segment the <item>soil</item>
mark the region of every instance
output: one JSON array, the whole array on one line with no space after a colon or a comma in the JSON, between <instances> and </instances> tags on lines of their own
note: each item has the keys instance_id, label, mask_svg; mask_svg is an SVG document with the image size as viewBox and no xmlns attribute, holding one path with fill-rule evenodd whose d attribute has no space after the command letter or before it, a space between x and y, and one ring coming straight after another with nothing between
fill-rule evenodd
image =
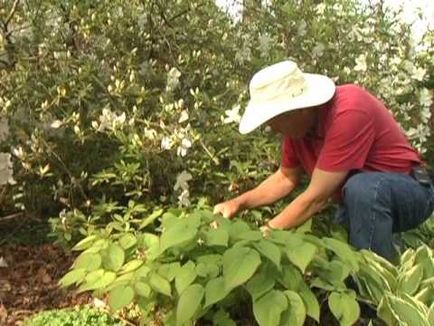
<instances>
[{"instance_id":1,"label":"soil","mask_svg":"<svg viewBox=\"0 0 434 326\"><path fill-rule=\"evenodd\" d=\"M57 284L60 278L67 272L73 261L74 257L53 244L23 245L7 244L0 247L0 261L2 257L8 266L6 267L0 267L0 325L22 325L24 320L28 317L40 311L86 304L91 302L91 298L89 294L77 294L73 291L68 291L64 289L60 289Z\"/></svg>"}]
</instances>

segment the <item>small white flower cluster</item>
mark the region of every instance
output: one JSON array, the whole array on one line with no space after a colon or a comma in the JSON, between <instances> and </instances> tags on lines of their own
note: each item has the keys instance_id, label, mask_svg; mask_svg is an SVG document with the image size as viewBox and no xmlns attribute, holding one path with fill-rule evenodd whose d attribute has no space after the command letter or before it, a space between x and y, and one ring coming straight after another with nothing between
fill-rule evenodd
<instances>
[{"instance_id":1,"label":"small white flower cluster","mask_svg":"<svg viewBox=\"0 0 434 326\"><path fill-rule=\"evenodd\" d=\"M221 122L225 124L236 123L238 124L241 120L240 110L240 106L241 105L237 104L230 110L226 110L225 112L225 116L221 116Z\"/></svg>"},{"instance_id":2,"label":"small white flower cluster","mask_svg":"<svg viewBox=\"0 0 434 326\"><path fill-rule=\"evenodd\" d=\"M124 124L126 120L126 115L124 111L122 114L118 115L110 110L111 109L104 108L99 118L99 122L97 121L92 121L92 127L98 131L99 132L103 132L107 130L109 130L113 131L122 127Z\"/></svg>"},{"instance_id":3,"label":"small white flower cluster","mask_svg":"<svg viewBox=\"0 0 434 326\"><path fill-rule=\"evenodd\" d=\"M192 146L192 140L189 134L190 125L186 125L188 126L184 129L175 129L173 135L163 137L161 141L161 148L164 150L169 150L173 148L177 143L177 156L185 157L188 151Z\"/></svg>"},{"instance_id":4,"label":"small white flower cluster","mask_svg":"<svg viewBox=\"0 0 434 326\"><path fill-rule=\"evenodd\" d=\"M16 182L13 178L13 165L11 159L11 154L9 153L0 153L0 186L2 186L8 184L14 185Z\"/></svg>"},{"instance_id":5,"label":"small white flower cluster","mask_svg":"<svg viewBox=\"0 0 434 326\"><path fill-rule=\"evenodd\" d=\"M177 68L173 67L169 70L169 71L167 75L166 87L166 91L170 92L176 89L179 85L179 78L181 77L181 73Z\"/></svg>"},{"instance_id":6,"label":"small white flower cluster","mask_svg":"<svg viewBox=\"0 0 434 326\"><path fill-rule=\"evenodd\" d=\"M190 197L188 181L192 180L192 175L186 171L184 169L177 177L176 182L173 189L178 192L181 191L181 193L178 197L178 203L182 206L190 206L191 202L190 201Z\"/></svg>"}]
</instances>

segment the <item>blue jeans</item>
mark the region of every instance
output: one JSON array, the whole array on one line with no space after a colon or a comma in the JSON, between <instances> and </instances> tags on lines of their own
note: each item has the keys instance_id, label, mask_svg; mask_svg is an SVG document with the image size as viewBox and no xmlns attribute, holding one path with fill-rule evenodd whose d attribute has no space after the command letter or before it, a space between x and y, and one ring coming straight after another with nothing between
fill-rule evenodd
<instances>
[{"instance_id":1,"label":"blue jeans","mask_svg":"<svg viewBox=\"0 0 434 326\"><path fill-rule=\"evenodd\" d=\"M397 254L393 244L393 233L406 231L415 228L430 217L434 208L434 188L432 184L423 185L410 176L402 173L363 172L353 175L348 179L343 188L343 201L338 210L336 216L337 221L345 226L349 232L349 239L351 244L358 249L369 249L391 261L395 261Z\"/></svg>"}]
</instances>

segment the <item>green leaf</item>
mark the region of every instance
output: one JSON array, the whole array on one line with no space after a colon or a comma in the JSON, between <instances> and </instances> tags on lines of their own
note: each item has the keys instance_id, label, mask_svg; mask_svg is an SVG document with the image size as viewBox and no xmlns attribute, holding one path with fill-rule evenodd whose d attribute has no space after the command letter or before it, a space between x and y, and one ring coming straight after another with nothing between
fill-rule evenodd
<instances>
[{"instance_id":1,"label":"green leaf","mask_svg":"<svg viewBox=\"0 0 434 326\"><path fill-rule=\"evenodd\" d=\"M136 270L141 266L143 265L144 261L140 259L136 259L129 261L129 262L122 266L121 270L118 272L121 274L128 273Z\"/></svg>"},{"instance_id":2,"label":"green leaf","mask_svg":"<svg viewBox=\"0 0 434 326\"><path fill-rule=\"evenodd\" d=\"M135 276L140 278L141 277L146 277L149 273L150 272L150 268L148 266L144 265L142 266L136 270L134 274Z\"/></svg>"},{"instance_id":3,"label":"green leaf","mask_svg":"<svg viewBox=\"0 0 434 326\"><path fill-rule=\"evenodd\" d=\"M434 256L432 249L425 245L423 245L418 248L415 254L415 264L420 264L423 266L424 272L424 279L429 278L434 276L434 259L433 254Z\"/></svg>"},{"instance_id":4,"label":"green leaf","mask_svg":"<svg viewBox=\"0 0 434 326\"><path fill-rule=\"evenodd\" d=\"M248 230L250 231L243 232L233 237L237 239L237 240L241 240L256 241L263 239L263 235L262 235L261 231L260 231Z\"/></svg>"},{"instance_id":5,"label":"green leaf","mask_svg":"<svg viewBox=\"0 0 434 326\"><path fill-rule=\"evenodd\" d=\"M384 297L379 307L378 313L379 317L386 321L391 318L395 319L389 324L408 325L429 326L428 321L428 316L424 314L424 312L419 309L403 298L387 293Z\"/></svg>"},{"instance_id":6,"label":"green leaf","mask_svg":"<svg viewBox=\"0 0 434 326\"><path fill-rule=\"evenodd\" d=\"M74 268L78 269L82 268L86 270L87 271L92 271L96 270L101 266L102 260L101 255L97 253L86 253L84 252L78 256L74 263Z\"/></svg>"},{"instance_id":7,"label":"green leaf","mask_svg":"<svg viewBox=\"0 0 434 326\"><path fill-rule=\"evenodd\" d=\"M126 250L132 247L137 243L137 239L136 236L130 233L127 233L121 237L119 241L120 246L125 250Z\"/></svg>"},{"instance_id":8,"label":"green leaf","mask_svg":"<svg viewBox=\"0 0 434 326\"><path fill-rule=\"evenodd\" d=\"M205 293L204 288L199 284L192 284L185 289L182 293L179 299L177 307L176 316L176 321L177 325L183 325L187 322L191 320L200 307L201 302Z\"/></svg>"},{"instance_id":9,"label":"green leaf","mask_svg":"<svg viewBox=\"0 0 434 326\"><path fill-rule=\"evenodd\" d=\"M104 252L102 257L103 259L103 266L107 269L117 272L122 266L124 264L125 256L124 250L117 244L110 244L106 250Z\"/></svg>"},{"instance_id":10,"label":"green leaf","mask_svg":"<svg viewBox=\"0 0 434 326\"><path fill-rule=\"evenodd\" d=\"M252 297L253 301L257 300L263 295L272 289L275 285L275 281L273 277L269 272L268 269L263 269L255 275L247 282L246 287L247 291L249 292Z\"/></svg>"},{"instance_id":11,"label":"green leaf","mask_svg":"<svg viewBox=\"0 0 434 326\"><path fill-rule=\"evenodd\" d=\"M134 297L134 291L132 287L130 286L124 286L122 285L115 288L109 293L109 297L108 302L112 310L116 311L124 307L132 302Z\"/></svg>"},{"instance_id":12,"label":"green leaf","mask_svg":"<svg viewBox=\"0 0 434 326\"><path fill-rule=\"evenodd\" d=\"M108 291L110 291L115 288L121 285L125 285L129 284L133 280L135 276L133 272L129 272L131 273L126 273L118 277L109 285L103 290Z\"/></svg>"},{"instance_id":13,"label":"green leaf","mask_svg":"<svg viewBox=\"0 0 434 326\"><path fill-rule=\"evenodd\" d=\"M296 292L292 291L284 291L289 303L288 308L283 314L280 325L283 326L289 325L294 326L303 326L306 316L306 309L302 300L300 296Z\"/></svg>"},{"instance_id":14,"label":"green leaf","mask_svg":"<svg viewBox=\"0 0 434 326\"><path fill-rule=\"evenodd\" d=\"M139 227L139 230L141 230L151 224L159 217L163 214L164 210L162 209L161 209L154 211L152 214L143 220Z\"/></svg>"},{"instance_id":15,"label":"green leaf","mask_svg":"<svg viewBox=\"0 0 434 326\"><path fill-rule=\"evenodd\" d=\"M149 281L150 286L156 291L163 294L167 296L171 296L171 289L170 284L166 279L154 272L154 273L151 274Z\"/></svg>"},{"instance_id":16,"label":"green leaf","mask_svg":"<svg viewBox=\"0 0 434 326\"><path fill-rule=\"evenodd\" d=\"M320 308L319 303L317 298L310 288L304 283L303 283L301 287L301 289L298 293L302 299L305 305L307 315L309 316L319 323L320 313Z\"/></svg>"},{"instance_id":17,"label":"green leaf","mask_svg":"<svg viewBox=\"0 0 434 326\"><path fill-rule=\"evenodd\" d=\"M290 290L294 291L298 291L301 285L304 284L303 276L300 271L299 269L292 265L284 265L282 269L283 275L282 274L282 279L280 281L284 287Z\"/></svg>"},{"instance_id":18,"label":"green leaf","mask_svg":"<svg viewBox=\"0 0 434 326\"><path fill-rule=\"evenodd\" d=\"M85 269L81 268L79 269L75 269L69 272L65 275L59 280L59 285L62 287L67 287L75 283L76 284L80 282L84 279L86 271Z\"/></svg>"},{"instance_id":19,"label":"green leaf","mask_svg":"<svg viewBox=\"0 0 434 326\"><path fill-rule=\"evenodd\" d=\"M350 326L354 324L359 318L360 314L360 308L358 303L356 300L355 295L351 295L343 292L343 293L334 292L329 295L328 303L331 311L336 318L342 326Z\"/></svg>"},{"instance_id":20,"label":"green leaf","mask_svg":"<svg viewBox=\"0 0 434 326\"><path fill-rule=\"evenodd\" d=\"M99 238L97 235L91 235L83 239L75 245L72 249L72 250L77 251L81 251L90 248L95 241Z\"/></svg>"},{"instance_id":21,"label":"green leaf","mask_svg":"<svg viewBox=\"0 0 434 326\"><path fill-rule=\"evenodd\" d=\"M175 287L179 295L196 279L197 275L194 262L190 261L189 261L181 267L178 273L175 277Z\"/></svg>"},{"instance_id":22,"label":"green leaf","mask_svg":"<svg viewBox=\"0 0 434 326\"><path fill-rule=\"evenodd\" d=\"M109 271L98 270L88 274L85 279L85 281L80 287L77 292L82 292L92 290L100 289L105 288L115 281L116 277L116 273ZM96 273L93 276L92 273Z\"/></svg>"},{"instance_id":23,"label":"green leaf","mask_svg":"<svg viewBox=\"0 0 434 326\"><path fill-rule=\"evenodd\" d=\"M401 272L398 278L398 292L405 293L411 295L415 294L419 287L423 277L424 269L422 265L416 265L409 270L405 272Z\"/></svg>"},{"instance_id":24,"label":"green leaf","mask_svg":"<svg viewBox=\"0 0 434 326\"><path fill-rule=\"evenodd\" d=\"M265 240L262 240L257 243L253 244L253 245L259 252L261 254L275 264L278 270L281 270L281 252L278 246L269 241Z\"/></svg>"},{"instance_id":25,"label":"green leaf","mask_svg":"<svg viewBox=\"0 0 434 326\"><path fill-rule=\"evenodd\" d=\"M136 294L138 295L146 298L150 296L151 290L150 286L144 282L140 281L134 284L134 289Z\"/></svg>"},{"instance_id":26,"label":"green leaf","mask_svg":"<svg viewBox=\"0 0 434 326\"><path fill-rule=\"evenodd\" d=\"M205 288L205 298L206 298L204 307L207 307L223 299L228 295L230 291L227 291L225 288L224 278L222 277L218 277L210 280L207 284Z\"/></svg>"},{"instance_id":27,"label":"green leaf","mask_svg":"<svg viewBox=\"0 0 434 326\"><path fill-rule=\"evenodd\" d=\"M166 279L170 282L173 280L178 273L181 267L179 262L173 262L175 263L162 264L158 269L158 274L165 278Z\"/></svg>"},{"instance_id":28,"label":"green leaf","mask_svg":"<svg viewBox=\"0 0 434 326\"><path fill-rule=\"evenodd\" d=\"M285 295L280 291L272 290L259 299L253 302L253 312L256 320L260 326L274 326L279 325L281 317L282 312L287 309L288 305L288 301Z\"/></svg>"},{"instance_id":29,"label":"green leaf","mask_svg":"<svg viewBox=\"0 0 434 326\"><path fill-rule=\"evenodd\" d=\"M261 263L260 256L256 250L248 248L242 247L235 247L226 251L223 256L223 275L225 282L225 289L229 291L238 286L244 283L250 279L253 275Z\"/></svg>"},{"instance_id":30,"label":"green leaf","mask_svg":"<svg viewBox=\"0 0 434 326\"><path fill-rule=\"evenodd\" d=\"M357 271L359 269L360 255L359 253L352 249L350 245L348 244L332 238L322 238L323 242L326 247L333 252L340 258L350 266L353 271Z\"/></svg>"},{"instance_id":31,"label":"green leaf","mask_svg":"<svg viewBox=\"0 0 434 326\"><path fill-rule=\"evenodd\" d=\"M216 228L218 229L211 229L206 232L205 237L206 238L205 242L207 246L223 246L227 247L229 238L229 234L225 229L221 228Z\"/></svg>"},{"instance_id":32,"label":"green leaf","mask_svg":"<svg viewBox=\"0 0 434 326\"><path fill-rule=\"evenodd\" d=\"M306 268L315 256L317 250L316 246L308 242L304 242L297 247L289 248L286 252L288 259L304 273Z\"/></svg>"},{"instance_id":33,"label":"green leaf","mask_svg":"<svg viewBox=\"0 0 434 326\"><path fill-rule=\"evenodd\" d=\"M160 239L160 247L161 253L168 249L172 247L180 245L190 241L194 240L197 233L197 227L193 227L189 225L188 220L179 220L170 227L170 228L164 231Z\"/></svg>"},{"instance_id":34,"label":"green leaf","mask_svg":"<svg viewBox=\"0 0 434 326\"><path fill-rule=\"evenodd\" d=\"M212 321L214 326L236 326L236 324L230 317L229 313L228 313L222 309L218 311L213 315L213 319Z\"/></svg>"},{"instance_id":35,"label":"green leaf","mask_svg":"<svg viewBox=\"0 0 434 326\"><path fill-rule=\"evenodd\" d=\"M245 232L250 231L250 227L249 226L246 222L237 220L236 222L230 223L227 225L228 229L227 230L229 233L230 238L235 240L238 239L238 235Z\"/></svg>"},{"instance_id":36,"label":"green leaf","mask_svg":"<svg viewBox=\"0 0 434 326\"><path fill-rule=\"evenodd\" d=\"M218 265L214 264L212 264L198 263L196 267L196 272L198 276L206 278L213 278L217 277L220 272Z\"/></svg>"}]
</instances>

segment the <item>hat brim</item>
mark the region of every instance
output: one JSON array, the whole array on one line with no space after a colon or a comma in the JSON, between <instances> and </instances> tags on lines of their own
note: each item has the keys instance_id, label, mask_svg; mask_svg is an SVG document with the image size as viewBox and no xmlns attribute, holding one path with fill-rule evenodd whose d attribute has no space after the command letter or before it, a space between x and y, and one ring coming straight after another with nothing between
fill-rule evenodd
<instances>
[{"instance_id":1,"label":"hat brim","mask_svg":"<svg viewBox=\"0 0 434 326\"><path fill-rule=\"evenodd\" d=\"M249 133L269 120L283 113L302 108L317 106L328 102L334 95L336 87L333 81L328 77L323 75L304 73L304 75L306 82L306 87L302 94L298 96L285 99L281 97L277 100L260 103L249 102L241 119L239 127L239 131L241 134L245 134Z\"/></svg>"}]
</instances>

